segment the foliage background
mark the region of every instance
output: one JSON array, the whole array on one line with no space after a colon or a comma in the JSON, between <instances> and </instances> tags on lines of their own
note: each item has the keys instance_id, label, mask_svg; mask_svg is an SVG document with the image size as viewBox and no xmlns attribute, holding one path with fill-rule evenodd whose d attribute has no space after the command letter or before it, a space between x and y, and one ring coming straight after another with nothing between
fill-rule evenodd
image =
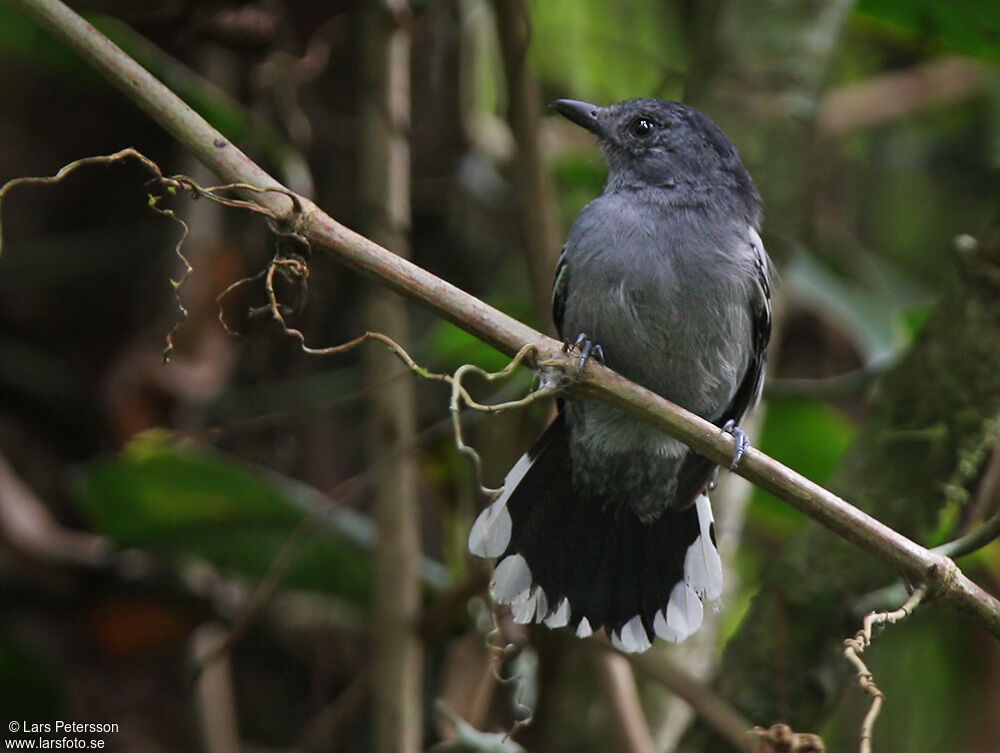
<instances>
[{"instance_id":1,"label":"foliage background","mask_svg":"<svg viewBox=\"0 0 1000 753\"><path fill-rule=\"evenodd\" d=\"M171 281L181 279L176 225L148 210L145 173L128 164L81 171L57 186L18 189L3 204L4 253L0 260L0 610L0 707L10 719L117 721L123 730L108 745L128 751L192 750L208 746L198 717L221 707L199 695L198 645L210 630L232 631L231 673L238 735L249 750L366 750L373 736L364 679L371 668L371 487L397 455L367 458L359 438L369 402L387 385L366 380L359 355L311 359L265 317L247 314L264 302L259 286L242 285L221 300L229 335L218 321L216 299L231 283L260 269L275 249L263 222L180 197L169 204L193 227L184 252L195 268L178 292L189 312L170 365L160 364L164 338L180 317ZM803 231L785 248L785 228L764 227L781 254L783 324L759 447L822 484L835 472L875 394L871 378L909 349L935 303L960 285L952 239L981 233L997 208L1000 152L1000 12L980 3L860 1L840 29L804 165ZM365 85L363 2L127 3L108 1L73 4L253 156L350 227L368 221L359 196L359 93ZM414 4L412 24L412 257L417 263L538 328L548 328L547 314L536 306L520 228L509 95L494 7L484 0L431 0ZM0 180L53 173L66 162L132 145L171 171L212 181L153 124L64 49L9 6L0 3ZM558 95L603 102L639 96L682 98L694 64L702 9L685 1L538 0L529 4L529 59L539 106ZM872 650L872 667L888 699L875 739L888 750L991 752L1000 723L1000 648L954 615L930 608L883 637ZM456 585L483 579L464 553L465 533L478 505L469 468L453 447L442 388L417 384L418 442L399 451L417 462L427 606ZM563 635L532 631L523 671L538 699L536 721L517 737L530 750L608 750L614 728L583 647ZM437 697L489 729L507 728L516 714L506 688L490 684L475 599L450 611L426 643L424 744L431 745L448 730L432 717ZM726 598L710 657L737 631L761 579L800 527L800 515L763 493L754 492L733 564L737 589ZM538 124L546 170L555 182L560 234L602 186L604 168L586 133L546 114ZM334 344L361 333L367 285L325 259L313 258L307 305L293 319L313 344ZM465 361L498 368L505 360L452 326L409 307L412 353L431 370L451 370ZM548 408L471 422L469 431L495 484L545 421ZM830 678L816 677L834 709L821 731L832 750L850 749L865 702ZM997 491L974 511L943 489L938 541L997 507ZM665 690L639 677L647 716L658 741L677 713ZM1000 592L1000 548L995 544L961 563L991 592ZM857 377L849 390L819 380L849 372ZM850 100L876 82L881 96ZM742 148L740 129L726 124L731 139ZM767 7L755 22L769 29Z\"/></svg>"}]
</instances>

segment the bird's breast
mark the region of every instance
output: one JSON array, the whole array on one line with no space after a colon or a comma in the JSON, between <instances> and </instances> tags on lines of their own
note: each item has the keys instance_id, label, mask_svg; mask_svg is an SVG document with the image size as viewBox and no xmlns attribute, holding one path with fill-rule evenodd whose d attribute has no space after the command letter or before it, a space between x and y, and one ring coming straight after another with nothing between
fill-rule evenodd
<instances>
[{"instance_id":1,"label":"bird's breast","mask_svg":"<svg viewBox=\"0 0 1000 753\"><path fill-rule=\"evenodd\" d=\"M567 250L570 279L562 327L564 336L573 340L581 331L601 345L608 367L709 420L716 418L732 398L748 364L752 338L750 295L753 283L740 256L750 246L736 233L703 228L703 223L656 222L619 212L614 221L595 225Z\"/></svg>"}]
</instances>

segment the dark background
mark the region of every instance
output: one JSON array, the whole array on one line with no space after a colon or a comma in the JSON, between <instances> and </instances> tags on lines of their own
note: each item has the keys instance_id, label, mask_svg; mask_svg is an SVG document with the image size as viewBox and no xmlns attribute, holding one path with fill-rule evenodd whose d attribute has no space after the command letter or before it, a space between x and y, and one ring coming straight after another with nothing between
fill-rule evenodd
<instances>
[{"instance_id":1,"label":"dark background","mask_svg":"<svg viewBox=\"0 0 1000 753\"><path fill-rule=\"evenodd\" d=\"M416 384L417 441L375 458L359 439L372 402L400 376L371 379L357 350L337 358L307 356L264 312L263 284L253 279L278 248L262 219L180 195L160 200L191 226L182 252L194 269L174 294L185 267L175 251L181 227L148 207L148 193L164 194L135 160L82 168L58 184L14 187L3 199L0 269L0 707L6 719L115 722L109 749L133 751L211 750L199 718L238 734L247 750L370 750L371 672L372 490L388 463L414 462L425 564L425 605L443 614L424 643L424 745L451 734L431 709L438 698L482 730L505 730L516 718L510 688L491 679L482 567L464 554L467 529L480 505L470 464L454 450L445 387ZM947 354L947 367L920 370L930 343L961 343L970 330L958 301L990 300L956 250L956 235L982 236L1000 202L1000 10L978 2L810 3L801 15L767 4L695 3L678 0L540 0L529 4L428 0L411 9L412 254L413 261L538 329L552 328L541 301L559 241L578 210L601 190L605 170L589 135L543 110L546 101L564 96L602 103L641 96L686 98L719 120L757 178L765 200L765 240L780 268L779 318L769 391L754 444L804 474L866 504L925 545L941 544L998 511L1000 389L989 375L974 389L965 373L993 357L967 350ZM373 221L359 194L364 64L366 2L112 2L72 3L277 177L352 228ZM823 537L805 564L801 514L739 481L721 488L730 590L698 640L661 650L730 697L758 725L781 721L824 736L831 750L851 750L866 706L836 647L858 628L857 604L894 575L859 551L839 556ZM170 172L215 181L145 115L15 9L0 2L0 180L53 174L68 162L133 146ZM875 735L877 749L928 752L995 750L1000 721L1000 647L957 614L931 605L877 641L869 663L888 698ZM613 750L615 727L585 647L558 631L508 635L525 646L517 670L537 698L536 721L515 737L531 751ZM371 285L314 250L307 296L288 318L314 346L334 345L363 333ZM410 352L431 371L450 371L467 362L500 369L506 358L410 304ZM468 417L467 438L484 456L486 482L494 486L547 419L548 405L497 417ZM685 724L682 703L641 673L638 682L654 740L671 750ZM918 481L924 495L879 512L889 495L862 481L864 463L884 466L885 478ZM959 563L987 590L1000 592L1000 548L994 543ZM228 661L212 664L233 695L213 685L199 648L228 635ZM532 206L552 219L555 242L538 243L524 223ZM485 386L477 395L506 400L531 382L522 369L509 386ZM527 58L496 14L520 9ZM905 428L905 449L884 459L871 444ZM750 638L746 616L766 607L777 628ZM518 160L528 142L538 144L539 183ZM925 405L938 406L943 417L905 425ZM867 575L841 577L844 559L864 561ZM478 596L449 603L441 594L478 585ZM827 584L821 593L785 593L814 578ZM693 731L683 749L718 750ZM166 337L175 328L176 350L163 366ZM975 336L987 345L1000 336L989 324ZM750 703L733 688L745 681L758 697Z\"/></svg>"}]
</instances>

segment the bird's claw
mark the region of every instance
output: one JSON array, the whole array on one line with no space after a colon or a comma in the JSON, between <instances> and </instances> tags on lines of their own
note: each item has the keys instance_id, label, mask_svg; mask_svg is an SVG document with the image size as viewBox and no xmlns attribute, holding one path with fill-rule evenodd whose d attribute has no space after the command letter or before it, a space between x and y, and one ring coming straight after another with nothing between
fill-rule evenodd
<instances>
[{"instance_id":1,"label":"bird's claw","mask_svg":"<svg viewBox=\"0 0 1000 753\"><path fill-rule=\"evenodd\" d=\"M733 436L735 444L735 451L733 459L729 469L734 472L738 467L742 458L746 451L750 446L750 442L746 433L736 425L735 420L731 419L722 426L722 431Z\"/></svg>"},{"instance_id":2,"label":"bird's claw","mask_svg":"<svg viewBox=\"0 0 1000 753\"><path fill-rule=\"evenodd\" d=\"M562 352L568 352L572 349L578 349L580 353L578 364L578 370L582 371L591 356L596 357L600 362L604 363L604 356L602 347L591 340L586 333L581 332L577 337L574 343L571 346L567 340L564 344Z\"/></svg>"}]
</instances>

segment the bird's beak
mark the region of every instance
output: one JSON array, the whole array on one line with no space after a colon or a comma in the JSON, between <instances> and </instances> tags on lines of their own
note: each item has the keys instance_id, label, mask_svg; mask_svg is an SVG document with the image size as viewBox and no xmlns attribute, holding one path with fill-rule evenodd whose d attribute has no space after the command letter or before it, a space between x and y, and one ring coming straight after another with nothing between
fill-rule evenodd
<instances>
[{"instance_id":1,"label":"bird's beak","mask_svg":"<svg viewBox=\"0 0 1000 753\"><path fill-rule=\"evenodd\" d=\"M598 116L601 108L591 103L568 99L559 99L550 103L549 107L557 111L571 121L590 131L599 137L604 135Z\"/></svg>"}]
</instances>

